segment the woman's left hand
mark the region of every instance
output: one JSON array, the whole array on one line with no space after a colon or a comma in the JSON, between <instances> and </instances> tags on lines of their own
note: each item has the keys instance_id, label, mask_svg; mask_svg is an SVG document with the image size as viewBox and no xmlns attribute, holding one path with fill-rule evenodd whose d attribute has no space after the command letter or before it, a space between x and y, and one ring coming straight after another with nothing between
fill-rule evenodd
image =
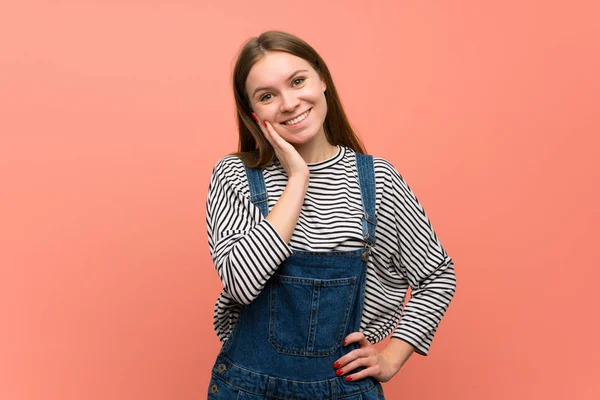
<instances>
[{"instance_id":1,"label":"woman's left hand","mask_svg":"<svg viewBox=\"0 0 600 400\"><path fill-rule=\"evenodd\" d=\"M360 348L354 350L340 358L334 365L337 376L346 375L346 380L350 381L355 381L370 376L381 382L387 382L398 372L400 368L394 360L390 359L389 355L383 351L379 351L367 340L362 332L354 332L346 337L345 345L355 342L359 342ZM366 368L354 374L348 374L353 370L361 366Z\"/></svg>"}]
</instances>

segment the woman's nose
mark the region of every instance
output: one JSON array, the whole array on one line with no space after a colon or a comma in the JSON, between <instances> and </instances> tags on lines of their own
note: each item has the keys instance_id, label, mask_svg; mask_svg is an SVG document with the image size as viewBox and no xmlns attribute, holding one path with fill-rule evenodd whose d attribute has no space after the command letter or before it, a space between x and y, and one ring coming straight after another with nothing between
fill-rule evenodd
<instances>
[{"instance_id":1,"label":"woman's nose","mask_svg":"<svg viewBox=\"0 0 600 400\"><path fill-rule=\"evenodd\" d=\"M282 101L280 106L281 112L289 112L294 110L299 104L299 99L292 93L285 94L285 93L281 95L281 97Z\"/></svg>"}]
</instances>

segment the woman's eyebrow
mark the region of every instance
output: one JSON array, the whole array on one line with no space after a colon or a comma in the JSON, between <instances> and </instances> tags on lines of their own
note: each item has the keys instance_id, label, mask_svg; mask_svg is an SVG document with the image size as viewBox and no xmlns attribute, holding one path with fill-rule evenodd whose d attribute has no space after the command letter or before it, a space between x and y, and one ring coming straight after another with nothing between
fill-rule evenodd
<instances>
[{"instance_id":1,"label":"woman's eyebrow","mask_svg":"<svg viewBox=\"0 0 600 400\"><path fill-rule=\"evenodd\" d=\"M300 72L310 72L307 70L303 69L293 72L287 79L287 81L291 80L294 76ZM253 92L251 97L255 97L254 96L258 91L268 89L268 87L257 87Z\"/></svg>"}]
</instances>

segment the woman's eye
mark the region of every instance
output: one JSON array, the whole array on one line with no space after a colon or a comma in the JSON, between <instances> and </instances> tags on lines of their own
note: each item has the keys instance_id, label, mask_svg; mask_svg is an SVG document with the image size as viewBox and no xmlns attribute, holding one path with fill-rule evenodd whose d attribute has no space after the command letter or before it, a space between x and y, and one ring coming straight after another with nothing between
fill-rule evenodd
<instances>
[{"instance_id":1,"label":"woman's eye","mask_svg":"<svg viewBox=\"0 0 600 400\"><path fill-rule=\"evenodd\" d=\"M295 85L297 81L298 82L297 84L303 83L302 82L306 79L304 78L296 78L296 80L295 78L293 82Z\"/></svg>"},{"instance_id":2,"label":"woman's eye","mask_svg":"<svg viewBox=\"0 0 600 400\"><path fill-rule=\"evenodd\" d=\"M264 95L260 98L261 103L262 101L266 101L271 99L267 97L272 95L270 94L266 94Z\"/></svg>"}]
</instances>

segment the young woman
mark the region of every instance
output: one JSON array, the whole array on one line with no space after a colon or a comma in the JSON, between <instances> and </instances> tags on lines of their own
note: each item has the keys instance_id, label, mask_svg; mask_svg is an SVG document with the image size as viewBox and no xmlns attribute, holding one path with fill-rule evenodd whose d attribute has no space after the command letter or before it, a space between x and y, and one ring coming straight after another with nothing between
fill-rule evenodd
<instances>
[{"instance_id":1,"label":"young woman","mask_svg":"<svg viewBox=\"0 0 600 400\"><path fill-rule=\"evenodd\" d=\"M314 49L299 38L283 32L269 31L246 42L234 67L234 87L239 129L239 152L223 157L214 167L207 200L207 222L210 253L224 288L215 305L214 328L223 345L214 365L208 392L209 399L384 399L381 383L391 380L414 351L426 356L435 332L456 290L453 262L442 247L421 205L402 177L386 159L367 155L349 124L327 66ZM392 333L392 338L381 352L372 345ZM404 309L404 300L409 284L413 294Z\"/></svg>"}]
</instances>

